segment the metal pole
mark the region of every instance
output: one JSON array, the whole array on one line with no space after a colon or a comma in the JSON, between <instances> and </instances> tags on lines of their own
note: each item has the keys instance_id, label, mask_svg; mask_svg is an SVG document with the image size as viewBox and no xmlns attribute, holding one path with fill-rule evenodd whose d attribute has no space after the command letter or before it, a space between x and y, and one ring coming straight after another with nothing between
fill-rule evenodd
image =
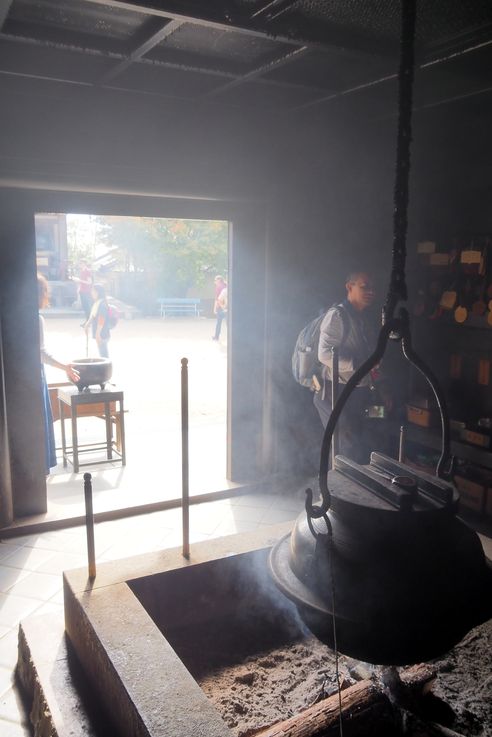
<instances>
[{"instance_id":1,"label":"metal pole","mask_svg":"<svg viewBox=\"0 0 492 737\"><path fill-rule=\"evenodd\" d=\"M92 477L90 473L84 473L84 493L85 499L86 521L87 544L88 558L88 568L89 578L94 579L96 575L95 546L94 537L94 517L93 512L92 489L91 481Z\"/></svg>"},{"instance_id":2,"label":"metal pole","mask_svg":"<svg viewBox=\"0 0 492 737\"><path fill-rule=\"evenodd\" d=\"M332 412L338 398L339 368L339 351L338 347L334 346L332 348L332 379L331 394ZM339 451L338 422L334 430L332 438L332 469L335 465L335 458Z\"/></svg>"},{"instance_id":3,"label":"metal pole","mask_svg":"<svg viewBox=\"0 0 492 737\"><path fill-rule=\"evenodd\" d=\"M404 462L405 453L404 451L406 435L406 429L404 425L403 424L400 428L399 443L399 449L398 458L399 462Z\"/></svg>"},{"instance_id":4,"label":"metal pole","mask_svg":"<svg viewBox=\"0 0 492 737\"><path fill-rule=\"evenodd\" d=\"M182 431L182 534L183 539L182 554L186 559L190 559L189 528L189 454L188 431L188 358L181 358L181 409Z\"/></svg>"}]
</instances>

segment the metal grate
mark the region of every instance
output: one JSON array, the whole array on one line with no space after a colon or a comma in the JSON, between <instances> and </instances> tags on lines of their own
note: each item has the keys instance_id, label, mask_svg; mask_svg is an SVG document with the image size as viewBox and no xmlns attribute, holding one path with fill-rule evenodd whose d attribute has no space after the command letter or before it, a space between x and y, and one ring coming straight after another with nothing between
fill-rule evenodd
<instances>
[{"instance_id":1,"label":"metal grate","mask_svg":"<svg viewBox=\"0 0 492 737\"><path fill-rule=\"evenodd\" d=\"M57 29L67 33L74 32L111 39L129 39L145 19L145 15L115 7L89 3L78 0L13 0L6 23L3 30L7 32L9 23L22 24L30 28L38 27L40 35L45 28Z\"/></svg>"},{"instance_id":2,"label":"metal grate","mask_svg":"<svg viewBox=\"0 0 492 737\"><path fill-rule=\"evenodd\" d=\"M149 58L167 61L179 62L181 56L184 64L189 59L194 59L201 62L204 66L210 65L227 69L227 65L231 65L233 71L242 70L246 72L285 49L287 53L291 47L267 37L263 38L240 33L233 30L229 31L185 23L170 36L161 43L149 54Z\"/></svg>"},{"instance_id":3,"label":"metal grate","mask_svg":"<svg viewBox=\"0 0 492 737\"><path fill-rule=\"evenodd\" d=\"M218 102L242 106L259 105L281 109L319 103L342 109L350 109L353 103L336 99L341 96L367 103L365 110L382 109L384 98L393 106L393 94L383 94L392 84L377 82L396 73L399 49L400 3L393 0L202 0L146 2L128 0L13 0L8 10L0 11L0 76L23 76L81 84L107 84L132 91L138 88L165 95L194 98L214 94ZM492 45L492 0L418 0L417 40L419 65L452 57L448 62L424 68L417 78L417 100L427 107L446 95L450 100L468 94L487 96Z\"/></svg>"}]
</instances>

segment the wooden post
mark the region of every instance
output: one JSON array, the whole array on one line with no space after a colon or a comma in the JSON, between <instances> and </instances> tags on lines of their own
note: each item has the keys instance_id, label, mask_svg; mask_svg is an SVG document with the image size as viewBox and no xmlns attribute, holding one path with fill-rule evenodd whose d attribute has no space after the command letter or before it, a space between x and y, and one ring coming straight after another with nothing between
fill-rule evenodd
<instances>
[{"instance_id":1,"label":"wooden post","mask_svg":"<svg viewBox=\"0 0 492 737\"><path fill-rule=\"evenodd\" d=\"M189 463L188 420L188 358L181 358L181 409L182 431L182 534L183 539L182 554L186 559L190 559L189 528Z\"/></svg>"},{"instance_id":2,"label":"wooden post","mask_svg":"<svg viewBox=\"0 0 492 737\"><path fill-rule=\"evenodd\" d=\"M90 579L94 579L96 575L95 546L94 533L94 520L93 509L91 475L90 473L84 473L84 493L85 499L86 521L87 546L88 556L88 571Z\"/></svg>"}]
</instances>

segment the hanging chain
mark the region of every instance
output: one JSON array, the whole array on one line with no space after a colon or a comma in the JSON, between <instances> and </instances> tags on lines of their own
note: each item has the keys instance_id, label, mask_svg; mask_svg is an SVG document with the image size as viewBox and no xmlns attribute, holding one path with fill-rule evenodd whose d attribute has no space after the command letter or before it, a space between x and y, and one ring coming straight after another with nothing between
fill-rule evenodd
<instances>
[{"instance_id":1,"label":"hanging chain","mask_svg":"<svg viewBox=\"0 0 492 737\"><path fill-rule=\"evenodd\" d=\"M413 97L415 24L416 20L416 0L402 0L401 32L400 43L400 62L398 78L398 125L396 171L394 193L394 205L392 267L388 292L382 315L383 324L375 351L349 380L331 413L323 438L320 466L320 489L322 497L321 505L313 504L313 493L311 489L306 490L306 509L308 526L315 539L323 537L315 529L313 519L323 519L327 528L328 554L330 565L333 633L338 697L339 735L343 737L343 727L341 689L339 674L335 598L335 583L333 562L335 551L332 526L328 514L331 503L331 497L327 482L328 470L328 461L333 433L338 418L349 396L363 375L367 374L383 353L393 328L402 321L393 317L398 302L407 300L407 289L405 277L406 247L408 215L412 101ZM401 338L396 329L395 336Z\"/></svg>"},{"instance_id":2,"label":"hanging chain","mask_svg":"<svg viewBox=\"0 0 492 737\"><path fill-rule=\"evenodd\" d=\"M306 507L308 521L322 517L332 505L327 480L331 442L335 427L342 410L355 387L379 361L385 352L388 336L401 339L400 320L394 317L395 308L400 300L407 301L407 289L405 277L406 244L408 217L411 129L414 69L414 50L416 15L416 0L402 0L400 48L400 61L398 79L398 124L394 202L392 263L388 293L383 309L383 324L375 351L350 378L332 410L322 441L319 478L322 501L321 505L313 504L313 495L311 490L307 490Z\"/></svg>"},{"instance_id":3,"label":"hanging chain","mask_svg":"<svg viewBox=\"0 0 492 737\"><path fill-rule=\"evenodd\" d=\"M398 78L398 123L396 168L394 192L393 240L392 261L389 290L383 309L383 323L392 317L398 302L407 300L407 287L405 278L406 244L408 221L409 178L410 170L410 149L412 134L411 122L413 95L414 65L414 47L416 16L416 0L402 0L401 36L400 41L400 62Z\"/></svg>"}]
</instances>

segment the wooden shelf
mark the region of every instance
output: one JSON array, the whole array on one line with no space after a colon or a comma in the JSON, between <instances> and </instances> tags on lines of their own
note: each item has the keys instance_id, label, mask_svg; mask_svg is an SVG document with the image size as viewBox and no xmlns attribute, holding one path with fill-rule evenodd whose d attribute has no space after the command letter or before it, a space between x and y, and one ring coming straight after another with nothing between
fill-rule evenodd
<instances>
[{"instance_id":1,"label":"wooden shelf","mask_svg":"<svg viewBox=\"0 0 492 737\"><path fill-rule=\"evenodd\" d=\"M472 445L455 440L451 440L450 449L452 454L456 457L484 467L488 469L492 469L492 451L483 449ZM434 429L421 428L415 425L409 424L405 424L406 436L406 441L415 442L431 449L441 451L441 435ZM399 433L400 426L394 425L394 431Z\"/></svg>"},{"instance_id":2,"label":"wooden shelf","mask_svg":"<svg viewBox=\"0 0 492 737\"><path fill-rule=\"evenodd\" d=\"M411 320L419 324L424 324L433 327L438 327L443 325L455 327L458 330L465 328L469 328L487 330L492 330L492 325L489 324L487 318L487 313L481 316L473 314L471 311L464 323L457 323L454 319L454 310L447 311L440 317L434 319L424 316L411 315Z\"/></svg>"}]
</instances>

